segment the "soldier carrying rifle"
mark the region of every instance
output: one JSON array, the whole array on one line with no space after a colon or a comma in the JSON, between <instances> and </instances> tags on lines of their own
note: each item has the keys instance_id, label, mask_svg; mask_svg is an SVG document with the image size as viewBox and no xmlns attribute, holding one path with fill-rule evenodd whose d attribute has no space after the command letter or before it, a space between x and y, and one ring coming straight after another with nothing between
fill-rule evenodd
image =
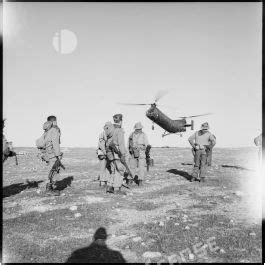
<instances>
[{"instance_id":1,"label":"soldier carrying rifle","mask_svg":"<svg viewBox=\"0 0 265 265\"><path fill-rule=\"evenodd\" d=\"M42 155L41 157L43 161L45 161L48 167L49 167L49 171L48 180L46 184L46 191L47 195L59 195L60 193L58 190L54 189L54 183L53 179L54 175L59 173L60 169L61 168L65 169L61 162L63 154L60 150L60 139L61 133L59 128L57 125L56 116L49 116L43 126L44 132L42 136L36 141L37 148L41 151Z\"/></svg>"},{"instance_id":2,"label":"soldier carrying rifle","mask_svg":"<svg viewBox=\"0 0 265 265\"><path fill-rule=\"evenodd\" d=\"M135 177L135 181L138 186L142 185L142 183L145 178L146 174L145 165L147 166L147 170L149 170L150 162L150 151L151 147L148 142L147 135L142 131L143 125L139 122L137 123L136 123L134 127L135 131L130 134L128 143L128 147L130 155L130 166L132 170Z\"/></svg>"}]
</instances>

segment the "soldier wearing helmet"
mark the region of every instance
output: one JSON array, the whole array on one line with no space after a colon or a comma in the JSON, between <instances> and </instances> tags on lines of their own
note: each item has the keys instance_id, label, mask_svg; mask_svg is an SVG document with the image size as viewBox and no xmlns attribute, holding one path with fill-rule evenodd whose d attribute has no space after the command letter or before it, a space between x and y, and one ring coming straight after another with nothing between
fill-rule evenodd
<instances>
[{"instance_id":1,"label":"soldier wearing helmet","mask_svg":"<svg viewBox=\"0 0 265 265\"><path fill-rule=\"evenodd\" d=\"M108 162L110 166L110 175L107 182L107 187L106 191L112 193L121 194L125 194L120 190L123 184L123 180L125 172L124 164L125 162L126 152L124 136L124 132L122 128L122 114L116 114L112 117L114 122L113 127L109 126L108 130L108 134L106 144L106 154Z\"/></svg>"},{"instance_id":2,"label":"soldier wearing helmet","mask_svg":"<svg viewBox=\"0 0 265 265\"><path fill-rule=\"evenodd\" d=\"M209 126L208 122L206 122L201 125L201 130L198 131L191 135L188 140L192 147L193 147L194 161L194 168L192 173L192 177L191 181L195 180L196 179L200 181L205 181L206 168L207 164L207 156L213 147L216 143L216 137L212 134L209 131Z\"/></svg>"},{"instance_id":3,"label":"soldier wearing helmet","mask_svg":"<svg viewBox=\"0 0 265 265\"><path fill-rule=\"evenodd\" d=\"M134 132L131 133L129 137L128 143L128 147L130 156L129 160L130 162L130 167L134 176L135 176L135 182L139 185L137 186L142 185L142 182L145 178L147 173L145 168L146 166L146 149L150 147L147 136L142 130L143 128L141 122L137 122L134 127Z\"/></svg>"},{"instance_id":4,"label":"soldier wearing helmet","mask_svg":"<svg viewBox=\"0 0 265 265\"><path fill-rule=\"evenodd\" d=\"M97 151L97 155L99 160L100 165L99 182L101 187L104 182L104 186L108 185L107 184L107 183L109 172L107 169L107 165L106 146L107 136L109 135L109 131L110 127L113 127L112 123L109 121L110 122L106 122L103 128L104 129L99 136L99 139Z\"/></svg>"},{"instance_id":5,"label":"soldier wearing helmet","mask_svg":"<svg viewBox=\"0 0 265 265\"><path fill-rule=\"evenodd\" d=\"M56 161L62 159L63 154L60 150L60 139L61 133L60 129L57 125L57 120L55 116L50 116L46 118L48 119L47 120L43 125L44 134L36 141L37 148L41 151L42 155L41 157L43 161L45 161L49 169L49 174L48 179L46 183L46 191L47 195L59 195L60 192L58 190L54 189L54 183L53 178L52 169L55 164Z\"/></svg>"}]
</instances>

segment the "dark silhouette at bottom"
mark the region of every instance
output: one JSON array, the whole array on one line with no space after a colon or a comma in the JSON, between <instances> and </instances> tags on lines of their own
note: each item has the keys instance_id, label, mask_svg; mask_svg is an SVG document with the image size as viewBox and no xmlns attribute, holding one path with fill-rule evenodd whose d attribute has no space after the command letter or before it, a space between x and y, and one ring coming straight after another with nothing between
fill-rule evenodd
<instances>
[{"instance_id":1,"label":"dark silhouette at bottom","mask_svg":"<svg viewBox=\"0 0 265 265\"><path fill-rule=\"evenodd\" d=\"M126 260L125 260L120 252L109 249L106 244L107 234L105 228L101 227L95 232L94 237L94 241L87 247L79 249L73 252L66 262L67 263L126 263Z\"/></svg>"}]
</instances>

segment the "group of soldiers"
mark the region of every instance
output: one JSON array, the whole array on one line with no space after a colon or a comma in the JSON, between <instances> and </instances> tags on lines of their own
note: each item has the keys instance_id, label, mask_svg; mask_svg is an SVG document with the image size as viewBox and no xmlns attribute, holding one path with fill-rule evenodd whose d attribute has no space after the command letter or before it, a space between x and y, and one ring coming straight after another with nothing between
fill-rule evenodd
<instances>
[{"instance_id":1,"label":"group of soldiers","mask_svg":"<svg viewBox=\"0 0 265 265\"><path fill-rule=\"evenodd\" d=\"M143 127L141 122L137 122L134 127L134 131L129 136L127 149L125 143L124 131L122 127L123 118L122 114L115 114L113 117L113 122L106 122L100 135L97 150L97 155L100 165L100 170L98 178L100 186L105 187L107 193L122 194L127 194L120 188L124 187L127 188L134 183L139 186L141 186L146 177L150 165L153 165L153 161L150 157L150 152L151 146L148 141L147 135L142 131ZM41 137L36 140L36 145L39 151L40 159L46 163L49 172L45 190L48 194L55 195L59 195L59 191L54 188L55 184L53 179L55 174L59 173L60 169L65 167L61 162L63 155L60 149L60 145L61 131L57 124L57 120L55 116L49 116L43 125L43 133ZM192 151L194 158L194 165L191 177L191 181L196 181L204 182L206 176L207 166L211 166L213 148L216 144L216 138L209 130L209 124L206 122L201 125L201 129L197 131L189 137L188 141L192 147ZM8 157L17 155L12 148L12 143L8 142L3 133L3 163ZM254 143L261 149L262 144L262 133L254 139ZM3 129L5 120L2 121Z\"/></svg>"},{"instance_id":2,"label":"group of soldiers","mask_svg":"<svg viewBox=\"0 0 265 265\"><path fill-rule=\"evenodd\" d=\"M126 149L125 142L124 132L122 125L123 118L122 114L115 114L113 117L113 122L106 122L103 128L103 132L99 136L99 141L97 150L97 154L100 165L100 171L98 179L101 187L102 186L106 187L106 193L125 194L121 189L124 185L127 189L129 184L135 183L139 186L141 185L146 176L147 172L146 163L148 168L151 147L148 141L147 135L142 131L143 127L140 122L136 123L134 127L135 131L130 134L128 142L128 147L129 155Z\"/></svg>"}]
</instances>

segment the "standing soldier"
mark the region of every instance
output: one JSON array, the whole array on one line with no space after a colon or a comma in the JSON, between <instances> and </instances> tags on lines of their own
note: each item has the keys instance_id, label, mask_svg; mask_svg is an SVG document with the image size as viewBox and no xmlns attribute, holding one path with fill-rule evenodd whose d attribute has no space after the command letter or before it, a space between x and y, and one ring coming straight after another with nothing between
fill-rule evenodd
<instances>
[{"instance_id":1,"label":"standing soldier","mask_svg":"<svg viewBox=\"0 0 265 265\"><path fill-rule=\"evenodd\" d=\"M124 132L122 128L122 114L117 114L113 116L114 123L113 127L109 126L108 131L106 145L106 152L108 161L110 165L110 176L107 182L107 188L106 192L121 194L125 194L121 192L121 188L123 184L123 180L125 171L124 164L126 163L125 159L126 153L125 145Z\"/></svg>"},{"instance_id":2,"label":"standing soldier","mask_svg":"<svg viewBox=\"0 0 265 265\"><path fill-rule=\"evenodd\" d=\"M258 145L258 157L260 162L262 159L262 132L261 134L254 138L254 142L257 147Z\"/></svg>"},{"instance_id":3,"label":"standing soldier","mask_svg":"<svg viewBox=\"0 0 265 265\"><path fill-rule=\"evenodd\" d=\"M209 126L208 122L206 122L201 125L201 130L198 131L191 135L188 140L195 152L194 157L195 162L191 181L195 180L196 179L200 180L204 182L205 180L206 169L207 163L207 153L210 146L214 146L216 144L216 140L214 136L207 130L209 130Z\"/></svg>"},{"instance_id":4,"label":"standing soldier","mask_svg":"<svg viewBox=\"0 0 265 265\"><path fill-rule=\"evenodd\" d=\"M146 162L146 150L149 149L149 151L151 146L150 146L148 142L147 136L142 130L143 126L142 126L141 122L137 122L134 127L135 131L131 133L129 137L128 146L130 157L129 162L130 160L130 167L134 176L135 176L135 181L138 185L138 186L142 185L142 181L145 179L146 173L146 168L145 170Z\"/></svg>"},{"instance_id":5,"label":"standing soldier","mask_svg":"<svg viewBox=\"0 0 265 265\"><path fill-rule=\"evenodd\" d=\"M48 181L46 185L46 191L48 195L59 195L59 191L54 189L54 184L53 177L54 173L59 173L60 167L64 168L61 163L62 156L63 154L60 150L60 139L61 133L59 128L57 125L57 120L55 116L49 116L43 126L44 132L44 133L41 138L36 141L36 144L39 149L41 149L42 155L42 159L46 162L49 167L49 172Z\"/></svg>"},{"instance_id":6,"label":"standing soldier","mask_svg":"<svg viewBox=\"0 0 265 265\"><path fill-rule=\"evenodd\" d=\"M106 147L107 136L108 130L110 126L113 126L111 122L106 122L104 126L104 130L103 131L99 136L99 141L97 151L98 158L99 160L100 165L99 182L101 187L102 185L103 182L105 187L107 185L108 173L107 166Z\"/></svg>"},{"instance_id":7,"label":"standing soldier","mask_svg":"<svg viewBox=\"0 0 265 265\"><path fill-rule=\"evenodd\" d=\"M2 122L2 147L3 151L2 156L2 162L4 162L9 153L9 150L8 143L5 136L3 132L5 125L5 120L7 119L3 119Z\"/></svg>"}]
</instances>

